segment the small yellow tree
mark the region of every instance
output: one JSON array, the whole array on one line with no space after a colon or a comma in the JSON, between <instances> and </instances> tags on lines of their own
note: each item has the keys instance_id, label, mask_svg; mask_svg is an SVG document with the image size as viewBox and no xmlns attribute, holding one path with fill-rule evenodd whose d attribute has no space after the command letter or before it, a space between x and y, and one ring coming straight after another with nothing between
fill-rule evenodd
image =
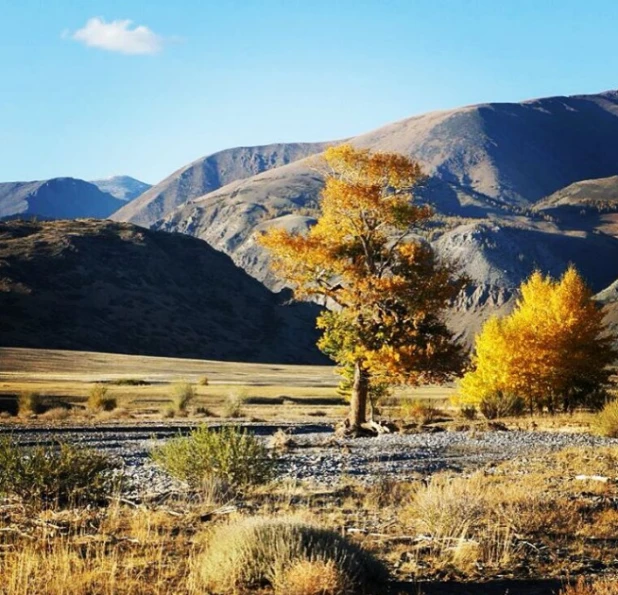
<instances>
[{"instance_id":1,"label":"small yellow tree","mask_svg":"<svg viewBox=\"0 0 618 595\"><path fill-rule=\"evenodd\" d=\"M322 194L321 213L317 223L305 236L274 228L258 240L272 253L274 270L292 285L297 299L321 295L333 307L319 316L318 325L324 332L318 346L336 361L342 370L353 377L348 423L354 432L366 421L367 400L370 389L385 382L400 383L440 382L450 377L461 365L461 353L439 316L447 303L460 289L461 283L454 278L451 267L438 260L429 244L410 235L432 216L431 208L412 202L411 189L421 176L419 166L406 157L398 154L374 153L343 145L325 151L325 160L330 169Z\"/></svg>"},{"instance_id":2,"label":"small yellow tree","mask_svg":"<svg viewBox=\"0 0 618 595\"><path fill-rule=\"evenodd\" d=\"M569 411L580 405L597 406L601 403L610 374L609 366L618 355L613 346L614 338L610 336L603 322L603 313L592 299L592 293L574 267L570 266L559 281L535 271L520 287L521 296L513 312L507 317L489 319L476 339L472 370L467 373L461 381L457 398L462 404L477 405L486 400L504 398L515 395L522 398L531 412L536 409L553 412L559 408Z\"/></svg>"}]
</instances>

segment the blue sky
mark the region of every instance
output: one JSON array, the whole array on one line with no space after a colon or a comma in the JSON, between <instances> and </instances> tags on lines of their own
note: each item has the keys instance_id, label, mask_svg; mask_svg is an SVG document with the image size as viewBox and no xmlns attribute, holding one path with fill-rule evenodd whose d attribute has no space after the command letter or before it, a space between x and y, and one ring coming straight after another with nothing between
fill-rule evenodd
<instances>
[{"instance_id":1,"label":"blue sky","mask_svg":"<svg viewBox=\"0 0 618 595\"><path fill-rule=\"evenodd\" d=\"M39 179L64 175L88 179L126 173L153 184L189 161L227 147L275 142L331 140L357 134L418 113L486 101L513 101L542 96L596 92L618 87L618 52L614 51L618 4L612 0L507 0L355 0L218 0L0 0L0 181Z\"/></svg>"}]
</instances>

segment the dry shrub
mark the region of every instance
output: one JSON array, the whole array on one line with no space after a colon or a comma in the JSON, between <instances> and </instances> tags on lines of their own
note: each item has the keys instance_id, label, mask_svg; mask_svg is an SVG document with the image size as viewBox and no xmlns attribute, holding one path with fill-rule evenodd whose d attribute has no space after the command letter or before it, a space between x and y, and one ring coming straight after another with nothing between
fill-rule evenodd
<instances>
[{"instance_id":1,"label":"dry shrub","mask_svg":"<svg viewBox=\"0 0 618 595\"><path fill-rule=\"evenodd\" d=\"M184 382L180 383L173 384L172 404L173 410L176 414L182 413L186 413L189 405L195 399L196 393L195 389L191 384Z\"/></svg>"},{"instance_id":2,"label":"dry shrub","mask_svg":"<svg viewBox=\"0 0 618 595\"><path fill-rule=\"evenodd\" d=\"M197 582L211 593L233 593L243 589L249 590L266 585L274 587L277 593L296 593L289 585L300 584L306 589L316 585L317 568L330 567L327 586L341 589L332 593L344 593L349 589L356 593L387 580L388 574L384 565L367 552L344 538L336 532L314 526L292 519L248 518L232 524L218 527L211 535L206 550L196 562ZM319 593L323 592L306 590L300 593Z\"/></svg>"},{"instance_id":3,"label":"dry shrub","mask_svg":"<svg viewBox=\"0 0 618 595\"><path fill-rule=\"evenodd\" d=\"M117 400L108 394L108 390L103 384L96 384L90 389L88 397L88 409L93 412L112 411L117 407Z\"/></svg>"},{"instance_id":4,"label":"dry shrub","mask_svg":"<svg viewBox=\"0 0 618 595\"><path fill-rule=\"evenodd\" d=\"M242 407L247 403L247 391L244 389L239 389L231 392L228 396L225 405L223 414L224 418L235 419L242 417L243 415Z\"/></svg>"},{"instance_id":5,"label":"dry shrub","mask_svg":"<svg viewBox=\"0 0 618 595\"><path fill-rule=\"evenodd\" d=\"M43 399L39 393L28 391L24 391L18 397L18 415L23 416L34 415L42 413L44 410L44 406Z\"/></svg>"},{"instance_id":6,"label":"dry shrub","mask_svg":"<svg viewBox=\"0 0 618 595\"><path fill-rule=\"evenodd\" d=\"M100 412L96 417L97 421L101 421L103 422L116 420L125 418L130 417L129 411L124 408L118 408L118 407L112 410L105 410Z\"/></svg>"},{"instance_id":7,"label":"dry shrub","mask_svg":"<svg viewBox=\"0 0 618 595\"><path fill-rule=\"evenodd\" d=\"M614 438L618 437L618 400L613 400L606 404L600 412L595 416L594 425L599 433L604 436Z\"/></svg>"},{"instance_id":8,"label":"dry shrub","mask_svg":"<svg viewBox=\"0 0 618 595\"><path fill-rule=\"evenodd\" d=\"M472 421L477 418L477 408L473 405L464 405L460 407L459 413L465 420Z\"/></svg>"},{"instance_id":9,"label":"dry shrub","mask_svg":"<svg viewBox=\"0 0 618 595\"><path fill-rule=\"evenodd\" d=\"M402 419L407 420L411 420L422 425L431 423L439 419L444 414L440 409L425 401L417 399L406 399L401 402L399 409L399 413Z\"/></svg>"},{"instance_id":10,"label":"dry shrub","mask_svg":"<svg viewBox=\"0 0 618 595\"><path fill-rule=\"evenodd\" d=\"M296 442L290 434L284 430L280 428L277 432L270 437L268 444L269 448L275 450L282 451L286 451L291 449L296 446Z\"/></svg>"},{"instance_id":11,"label":"dry shrub","mask_svg":"<svg viewBox=\"0 0 618 595\"><path fill-rule=\"evenodd\" d=\"M114 490L119 479L113 475L117 466L105 456L95 451L64 443L59 444L54 448L40 446L34 447L24 447L9 438L0 440L0 493L18 497L29 504L36 506L44 504L71 505L103 501Z\"/></svg>"},{"instance_id":12,"label":"dry shrub","mask_svg":"<svg viewBox=\"0 0 618 595\"><path fill-rule=\"evenodd\" d=\"M62 407L55 407L50 409L41 415L41 418L47 421L62 421L67 419L71 417L71 412L68 408Z\"/></svg>"},{"instance_id":13,"label":"dry shrub","mask_svg":"<svg viewBox=\"0 0 618 595\"><path fill-rule=\"evenodd\" d=\"M499 391L485 395L479 404L479 410L486 419L492 420L504 417L520 416L524 413L525 407L525 402L523 398L517 395L510 393L505 393Z\"/></svg>"},{"instance_id":14,"label":"dry shrub","mask_svg":"<svg viewBox=\"0 0 618 595\"><path fill-rule=\"evenodd\" d=\"M336 595L350 591L345 575L338 568L333 560L305 560L296 561L284 574L274 588L276 595Z\"/></svg>"},{"instance_id":15,"label":"dry shrub","mask_svg":"<svg viewBox=\"0 0 618 595\"><path fill-rule=\"evenodd\" d=\"M580 577L576 583L568 586L559 593L562 595L618 595L618 580L602 579L594 581L589 581L582 577Z\"/></svg>"},{"instance_id":16,"label":"dry shrub","mask_svg":"<svg viewBox=\"0 0 618 595\"><path fill-rule=\"evenodd\" d=\"M201 386L208 386L209 384L209 380L207 376L203 376L198 380L198 384Z\"/></svg>"}]
</instances>

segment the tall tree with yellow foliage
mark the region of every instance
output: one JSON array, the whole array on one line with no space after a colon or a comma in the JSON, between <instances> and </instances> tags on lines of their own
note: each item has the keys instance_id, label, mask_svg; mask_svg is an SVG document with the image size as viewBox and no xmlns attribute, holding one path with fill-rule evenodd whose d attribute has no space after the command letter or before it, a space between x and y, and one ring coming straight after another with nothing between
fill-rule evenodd
<instances>
[{"instance_id":1,"label":"tall tree with yellow foliage","mask_svg":"<svg viewBox=\"0 0 618 595\"><path fill-rule=\"evenodd\" d=\"M341 369L354 373L348 422L352 430L357 432L366 421L368 392L372 384L441 382L449 378L461 365L461 352L439 316L447 303L460 290L461 282L454 277L452 267L439 260L428 243L411 235L432 217L432 210L427 206L415 204L411 192L413 187L422 177L419 166L408 158L399 154L375 153L344 145L327 149L324 156L328 169L321 200L321 213L316 224L305 234L293 234L281 229L273 229L258 239L271 252L274 271L291 285L298 300L321 295L331 307L318 318L318 327L324 331L318 346L338 363Z\"/></svg>"},{"instance_id":2,"label":"tall tree with yellow foliage","mask_svg":"<svg viewBox=\"0 0 618 595\"><path fill-rule=\"evenodd\" d=\"M476 339L472 370L465 375L460 384L459 399L461 403L472 405L482 404L484 400L505 398L515 395L524 400L529 411L542 410L553 412L559 409L570 411L579 406L597 406L601 404L611 371L608 367L618 355L613 345L615 338L610 336L603 322L603 313L592 297L592 292L572 265L558 281L536 271L520 288L520 297L513 312L507 317L489 319Z\"/></svg>"}]
</instances>

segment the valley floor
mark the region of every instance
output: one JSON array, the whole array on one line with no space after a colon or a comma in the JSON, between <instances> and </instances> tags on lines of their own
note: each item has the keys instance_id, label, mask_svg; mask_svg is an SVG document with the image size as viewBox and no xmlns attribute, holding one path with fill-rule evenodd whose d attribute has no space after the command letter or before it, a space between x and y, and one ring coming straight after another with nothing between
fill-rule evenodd
<instances>
[{"instance_id":1,"label":"valley floor","mask_svg":"<svg viewBox=\"0 0 618 595\"><path fill-rule=\"evenodd\" d=\"M0 420L0 434L24 445L50 445L58 439L95 448L120 461L130 480L125 490L110 499L108 506L60 509L55 507L34 508L9 497L0 498L0 594L10 595L38 593L51 595L122 594L164 595L205 593L195 575L212 527L253 516L300 518L334 530L368 549L387 564L393 580L376 593L440 595L558 594L577 578L612 581L597 592L583 586L568 595L614 595L618 566L618 441L593 436L587 416L504 420L499 423L463 420L447 407L448 392L425 389L416 395L398 395L384 407L384 415L399 420L401 431L376 438L340 439L332 434L332 424L346 407L335 391L336 380L330 368L259 366L59 352L0 350L0 403L9 410L18 391L38 389L62 414L16 417L5 413ZM265 440L278 460L276 480L249 493L230 495L222 500L173 480L153 464L148 455L154 444L204 423L214 426L240 423ZM197 403L181 416L164 417L172 382L182 379L197 385ZM95 383L104 383L119 400L121 413L91 414L86 407L88 389ZM229 415L229 391L242 386L239 417ZM432 407L404 408L399 402L420 397ZM198 385L205 374L210 383Z\"/></svg>"}]
</instances>

